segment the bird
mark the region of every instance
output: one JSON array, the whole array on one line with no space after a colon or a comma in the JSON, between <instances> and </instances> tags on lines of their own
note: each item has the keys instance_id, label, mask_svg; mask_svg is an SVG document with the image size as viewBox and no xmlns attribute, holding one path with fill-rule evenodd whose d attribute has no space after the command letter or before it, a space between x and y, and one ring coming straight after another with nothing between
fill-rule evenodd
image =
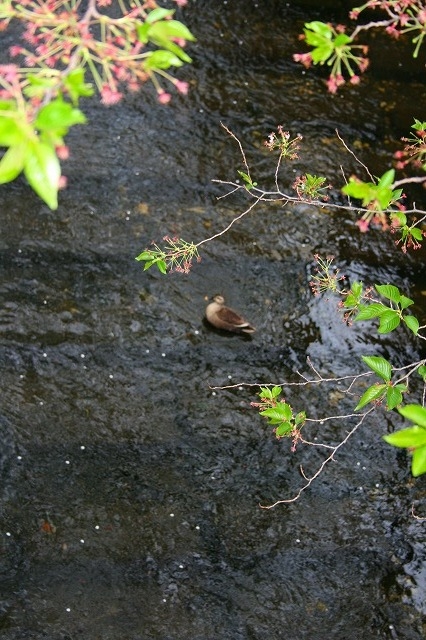
<instances>
[{"instance_id":1,"label":"bird","mask_svg":"<svg viewBox=\"0 0 426 640\"><path fill-rule=\"evenodd\" d=\"M225 306L225 300L223 296L219 294L215 294L207 306L205 312L205 316L208 322L216 328L236 333L240 333L249 334L254 333L256 329L240 315L229 307Z\"/></svg>"}]
</instances>

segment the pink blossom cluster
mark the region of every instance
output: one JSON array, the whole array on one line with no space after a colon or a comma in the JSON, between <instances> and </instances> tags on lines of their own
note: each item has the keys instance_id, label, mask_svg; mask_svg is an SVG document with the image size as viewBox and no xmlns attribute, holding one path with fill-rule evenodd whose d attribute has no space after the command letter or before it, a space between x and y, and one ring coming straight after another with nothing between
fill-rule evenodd
<instances>
[{"instance_id":1,"label":"pink blossom cluster","mask_svg":"<svg viewBox=\"0 0 426 640\"><path fill-rule=\"evenodd\" d=\"M12 57L22 57L27 68L56 70L60 72L57 77L79 67L87 67L90 71L103 103L109 105L118 103L123 95L123 89L136 92L148 79L153 81L160 103L166 104L172 96L161 87L153 71L145 68L144 61L150 54L144 43L140 41L138 29L146 20L152 10L158 8L156 0L138 0L127 7L125 2L115 3L120 9L122 16L112 18L100 10L111 5L111 0L89 0L83 11L80 0L48 0L42 3L35 0L20 0L3 3L0 9L0 29L6 29L11 19L18 19L24 22L23 45L13 45L9 51ZM160 74L174 84L178 92L185 95L189 88L187 83L175 79L164 72ZM187 0L174 0L179 7L183 7ZM186 43L180 41L180 47Z\"/></svg>"},{"instance_id":2,"label":"pink blossom cluster","mask_svg":"<svg viewBox=\"0 0 426 640\"><path fill-rule=\"evenodd\" d=\"M421 45L426 34L426 8L424 0L368 0L362 6L352 9L349 14L350 19L357 20L363 11L377 9L385 13L386 18L372 21L365 24L361 24L356 27L350 38L355 41L356 37L363 31L381 28L391 37L398 38L402 35L408 33L413 36L412 41L416 46L412 57L417 57ZM330 93L334 93L345 84L346 80L342 72L342 66L349 75L349 82L353 85L360 83L360 76L351 69L351 63L356 65L362 74L369 66L369 61L366 56L368 48L361 45L349 44L346 52L342 51L337 55L327 82L327 87ZM294 53L293 59L308 68L313 64L312 53ZM357 56L352 53L355 48L362 48L364 56ZM335 29L336 33L344 33L345 27L339 24Z\"/></svg>"}]
</instances>

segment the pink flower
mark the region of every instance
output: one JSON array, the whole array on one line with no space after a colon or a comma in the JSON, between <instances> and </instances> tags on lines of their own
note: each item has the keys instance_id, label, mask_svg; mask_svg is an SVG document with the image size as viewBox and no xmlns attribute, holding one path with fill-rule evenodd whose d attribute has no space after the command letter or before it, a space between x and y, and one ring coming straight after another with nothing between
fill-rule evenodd
<instances>
[{"instance_id":1,"label":"pink flower","mask_svg":"<svg viewBox=\"0 0 426 640\"><path fill-rule=\"evenodd\" d=\"M64 189L67 187L67 183L68 181L66 176L61 175L59 178L58 183L58 189Z\"/></svg>"},{"instance_id":2,"label":"pink flower","mask_svg":"<svg viewBox=\"0 0 426 640\"><path fill-rule=\"evenodd\" d=\"M174 0L174 1L179 7L183 7L186 6L187 2L187 0Z\"/></svg>"},{"instance_id":3,"label":"pink flower","mask_svg":"<svg viewBox=\"0 0 426 640\"><path fill-rule=\"evenodd\" d=\"M109 85L104 85L101 90L101 102L107 106L116 104L120 101L123 96L123 94L117 91L112 89Z\"/></svg>"},{"instance_id":4,"label":"pink flower","mask_svg":"<svg viewBox=\"0 0 426 640\"><path fill-rule=\"evenodd\" d=\"M369 229L369 222L368 220L360 219L361 220L357 220L356 224L359 228L362 233L364 233L368 231Z\"/></svg>"},{"instance_id":5,"label":"pink flower","mask_svg":"<svg viewBox=\"0 0 426 640\"><path fill-rule=\"evenodd\" d=\"M358 66L361 72L363 72L368 68L369 64L369 59L367 58L359 58L358 61Z\"/></svg>"},{"instance_id":6,"label":"pink flower","mask_svg":"<svg viewBox=\"0 0 426 640\"><path fill-rule=\"evenodd\" d=\"M12 58L13 57L14 57L21 54L24 50L22 47L15 45L14 45L9 48L9 52Z\"/></svg>"},{"instance_id":7,"label":"pink flower","mask_svg":"<svg viewBox=\"0 0 426 640\"><path fill-rule=\"evenodd\" d=\"M170 101L172 97L170 93L168 93L163 90L159 90L158 93L158 101L162 104L168 104Z\"/></svg>"},{"instance_id":8,"label":"pink flower","mask_svg":"<svg viewBox=\"0 0 426 640\"><path fill-rule=\"evenodd\" d=\"M9 64L5 65L0 65L0 75L2 75L6 81L11 82L16 82L18 79L18 73L17 75L18 66L14 64Z\"/></svg>"},{"instance_id":9,"label":"pink flower","mask_svg":"<svg viewBox=\"0 0 426 640\"><path fill-rule=\"evenodd\" d=\"M55 148L57 156L60 160L67 160L69 157L69 148L65 145L60 145Z\"/></svg>"},{"instance_id":10,"label":"pink flower","mask_svg":"<svg viewBox=\"0 0 426 640\"><path fill-rule=\"evenodd\" d=\"M189 88L189 84L190 83L178 80L175 82L175 86L179 93L180 93L183 95L187 95L188 93Z\"/></svg>"},{"instance_id":11,"label":"pink flower","mask_svg":"<svg viewBox=\"0 0 426 640\"><path fill-rule=\"evenodd\" d=\"M359 84L360 80L360 77L357 75L353 75L350 79L350 83L353 85L355 85Z\"/></svg>"},{"instance_id":12,"label":"pink flower","mask_svg":"<svg viewBox=\"0 0 426 640\"><path fill-rule=\"evenodd\" d=\"M292 55L295 62L300 62L306 67L304 68L308 68L311 66L312 62L312 57L310 53L299 54L297 53Z\"/></svg>"}]
</instances>

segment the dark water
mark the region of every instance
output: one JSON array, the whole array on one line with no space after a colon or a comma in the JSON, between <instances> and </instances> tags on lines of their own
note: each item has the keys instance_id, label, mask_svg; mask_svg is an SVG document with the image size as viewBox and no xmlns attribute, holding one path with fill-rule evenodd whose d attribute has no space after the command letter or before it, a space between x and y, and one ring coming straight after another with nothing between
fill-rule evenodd
<instances>
[{"instance_id":1,"label":"dark water","mask_svg":"<svg viewBox=\"0 0 426 640\"><path fill-rule=\"evenodd\" d=\"M381 442L380 435L399 422L397 415L374 414L300 501L268 512L257 506L294 495L302 482L298 468L315 469L321 461L319 451L308 448L291 455L288 441L278 442L249 405L256 393L248 387L213 391L212 386L236 383L297 381L296 370L307 374L307 355L325 376L361 372L360 355L380 353L401 366L420 356L417 344L404 332L379 340L370 326L346 328L330 303L312 298L308 285L314 252L333 253L346 275L378 282L393 281L416 300L416 313L424 324L425 252L408 257L395 252L391 237L377 231L361 236L352 217L301 206L290 209L262 206L216 241L205 245L201 261L189 276L144 273L133 257L151 241L171 232L196 242L224 228L246 204L242 198L216 200L221 191L212 178L233 178L241 165L236 146L221 129L221 120L244 140L258 182L269 177L274 164L262 149L262 141L279 123L305 136L302 158L289 168L288 185L294 178L293 169L325 174L333 184L340 185L339 163L350 173L356 166L333 134L336 127L376 174L386 169L389 155L414 118L425 118L424 84L415 65L405 75L389 72L388 57L380 58L361 87L330 98L318 73L305 74L291 60L303 20L319 17L316 2L209 2L197 0L187 18L199 41L193 49L194 65L182 72L192 85L189 98L176 97L170 107L159 106L147 91L108 111L88 102L89 125L70 134L72 157L63 169L70 181L57 212L48 211L21 180L0 190L2 291L0 360L2 377L1 446L1 533L0 628L5 639L240 640L356 640L364 638L419 640L425 636L425 524L410 517L412 503L421 511L426 487L424 478L411 479L407 457ZM202 323L205 297L220 291L259 328L252 340L218 335ZM352 412L353 404L332 385L318 389L289 387L286 398L315 418ZM323 423L309 435L336 442L345 435L349 423ZM328 17L343 19L333 2Z\"/></svg>"}]
</instances>

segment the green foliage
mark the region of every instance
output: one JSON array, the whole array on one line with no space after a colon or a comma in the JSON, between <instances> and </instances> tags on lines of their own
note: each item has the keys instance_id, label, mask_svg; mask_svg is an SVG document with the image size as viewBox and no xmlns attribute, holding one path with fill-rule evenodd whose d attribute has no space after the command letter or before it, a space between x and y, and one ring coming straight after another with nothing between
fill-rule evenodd
<instances>
[{"instance_id":1,"label":"green foliage","mask_svg":"<svg viewBox=\"0 0 426 640\"><path fill-rule=\"evenodd\" d=\"M266 418L269 425L273 425L276 437L278 438L294 436L296 432L299 432L305 422L306 418L305 412L294 413L290 405L283 399L278 399L283 389L279 386L275 386L271 388L267 387L261 387L259 394L261 401L260 403L252 403L252 406L258 406L260 415Z\"/></svg>"},{"instance_id":2,"label":"green foliage","mask_svg":"<svg viewBox=\"0 0 426 640\"><path fill-rule=\"evenodd\" d=\"M308 173L295 179L293 187L296 191L299 198L310 200L322 198L326 200L327 196L323 193L325 189L330 187L326 183L327 181L325 177L313 175Z\"/></svg>"},{"instance_id":3,"label":"green foliage","mask_svg":"<svg viewBox=\"0 0 426 640\"><path fill-rule=\"evenodd\" d=\"M349 43L351 43L351 38L343 33L337 33L331 25L318 21L305 23L304 33L307 44L313 47L311 54L314 64L322 64L326 63L331 66L336 59L344 57L350 50Z\"/></svg>"},{"instance_id":4,"label":"green foliage","mask_svg":"<svg viewBox=\"0 0 426 640\"><path fill-rule=\"evenodd\" d=\"M414 478L426 473L426 409L419 405L411 404L400 408L399 413L404 417L414 423L414 426L398 431L392 434L384 435L383 438L386 442L396 447L408 449L412 454L411 470Z\"/></svg>"},{"instance_id":5,"label":"green foliage","mask_svg":"<svg viewBox=\"0 0 426 640\"><path fill-rule=\"evenodd\" d=\"M402 312L414 303L413 300L402 294L396 286L390 284L380 285L375 285L376 291L383 297L390 301L390 306L378 301L362 303L360 301L363 295L362 287L362 283L355 283L356 290L357 294L352 293L348 295L343 305L348 308L356 308L358 312L353 321L363 321L378 318L379 322L378 332L381 334L389 333L398 327L402 320L409 330L417 335L419 327L419 323L416 317Z\"/></svg>"},{"instance_id":6,"label":"green foliage","mask_svg":"<svg viewBox=\"0 0 426 640\"><path fill-rule=\"evenodd\" d=\"M145 68L150 70L161 69L166 69L172 66L181 66L184 62L189 63L193 61L187 54L174 40L179 39L190 41L195 41L195 38L186 26L180 22L175 20L162 20L161 17L168 17L175 12L159 8L150 12L147 20L142 24L137 24L137 32L139 41L145 44L150 42L161 48L149 54L144 63Z\"/></svg>"},{"instance_id":7,"label":"green foliage","mask_svg":"<svg viewBox=\"0 0 426 640\"><path fill-rule=\"evenodd\" d=\"M164 238L166 244L162 247L153 242L152 248L147 248L134 259L140 262L144 262L144 271L155 265L162 274L173 271L181 273L189 273L193 260L201 261L200 259L197 246L193 243L189 243L177 237L173 238L166 236Z\"/></svg>"},{"instance_id":8,"label":"green foliage","mask_svg":"<svg viewBox=\"0 0 426 640\"><path fill-rule=\"evenodd\" d=\"M388 411L400 405L403 399L403 393L407 391L407 386L402 384L393 385L391 381L392 371L392 366L386 359L376 356L362 356L362 359L366 365L384 381L384 383L376 383L368 388L361 397L355 409L356 411L361 409L368 404L374 402L382 402L385 398Z\"/></svg>"},{"instance_id":9,"label":"green foliage","mask_svg":"<svg viewBox=\"0 0 426 640\"><path fill-rule=\"evenodd\" d=\"M252 189L257 186L257 182L253 182L250 176L246 173L240 170L237 170L238 173L243 180L244 181L244 185L248 191L249 190Z\"/></svg>"},{"instance_id":10,"label":"green foliage","mask_svg":"<svg viewBox=\"0 0 426 640\"><path fill-rule=\"evenodd\" d=\"M81 111L59 95L56 99L49 102L39 110L33 122L29 121L27 112L16 102L10 101L0 104L0 145L8 147L0 162L0 184L11 182L23 171L30 185L41 199L52 209L56 209L58 205L58 193L61 171L56 149L64 144L64 137L72 125L86 123L86 118Z\"/></svg>"},{"instance_id":11,"label":"green foliage","mask_svg":"<svg viewBox=\"0 0 426 640\"><path fill-rule=\"evenodd\" d=\"M395 171L392 169L383 174L377 183L369 182L364 182L353 176L349 179L349 183L344 186L341 190L344 194L357 199L362 200L362 205L376 211L382 211L387 209L401 198L402 194L402 189L398 189L394 190L391 188L395 177Z\"/></svg>"}]
</instances>

